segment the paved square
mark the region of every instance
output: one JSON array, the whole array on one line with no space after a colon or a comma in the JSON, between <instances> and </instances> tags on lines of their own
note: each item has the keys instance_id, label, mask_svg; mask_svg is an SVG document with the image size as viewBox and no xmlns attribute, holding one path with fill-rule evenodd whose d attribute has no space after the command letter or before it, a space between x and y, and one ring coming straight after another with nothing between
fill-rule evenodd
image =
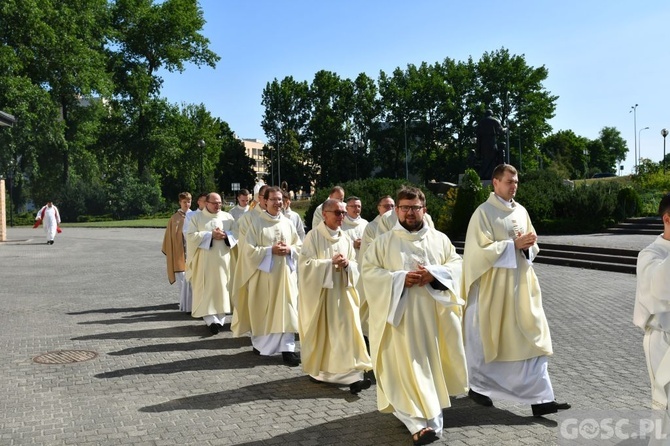
<instances>
[{"instance_id":1,"label":"paved square","mask_svg":"<svg viewBox=\"0 0 670 446\"><path fill-rule=\"evenodd\" d=\"M0 445L406 445L411 443L403 425L392 416L377 412L375 386L354 397L344 388L312 384L299 368L288 368L278 359L264 359L252 354L249 338L232 338L229 330L212 337L202 322L177 311L177 290L167 282L164 255L160 252L163 229L105 229L65 228L52 246L47 246L41 229L9 228L7 242L0 244L0 365L2 376L0 387ZM555 352L548 365L557 398L579 409L647 409L651 394L641 345L642 333L631 324L636 276L539 264L535 266L540 279ZM477 406L466 398L457 398L445 413L445 436L437 444L464 445L549 445L558 443L557 416L533 419L529 407L496 401L494 409ZM46 353L67 350L94 351L99 356L89 360L67 363L34 363L33 358ZM646 237L637 244L641 248L654 238Z\"/></svg>"}]
</instances>

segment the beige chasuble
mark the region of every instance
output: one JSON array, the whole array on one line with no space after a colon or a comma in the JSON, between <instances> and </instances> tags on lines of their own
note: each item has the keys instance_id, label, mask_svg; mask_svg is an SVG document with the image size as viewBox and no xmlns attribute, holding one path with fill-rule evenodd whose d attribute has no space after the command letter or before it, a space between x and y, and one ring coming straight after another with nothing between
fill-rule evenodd
<instances>
[{"instance_id":1,"label":"beige chasuble","mask_svg":"<svg viewBox=\"0 0 670 446\"><path fill-rule=\"evenodd\" d=\"M354 249L349 239L339 230L333 235L322 221L318 226L307 234L299 256L299 329L301 344L301 356L303 371L312 376L317 376L321 372L336 374L346 373L356 370L363 371L372 369L361 329L359 311L359 298L355 286L359 278L358 266L354 258ZM350 261L347 268L335 268L332 262L332 257L338 252Z\"/></svg>"},{"instance_id":2,"label":"beige chasuble","mask_svg":"<svg viewBox=\"0 0 670 446\"><path fill-rule=\"evenodd\" d=\"M516 361L553 354L549 328L543 308L539 283L532 266L521 250L516 250L516 268L503 268L494 266L509 244L519 233L535 232L526 209L515 201L509 209L492 192L487 201L476 209L470 220L466 237L463 268L464 272L464 296L468 296L471 286L479 279L478 310L479 318L477 322L483 346L485 361ZM531 259L540 251L536 243L530 250Z\"/></svg>"},{"instance_id":3,"label":"beige chasuble","mask_svg":"<svg viewBox=\"0 0 670 446\"><path fill-rule=\"evenodd\" d=\"M398 225L393 230L377 237L366 251L362 266L362 278L369 309L369 335L373 367L377 380L378 409L383 412L399 411L413 417L431 419L440 415L443 408L450 407L450 395L464 394L467 389L467 373L462 336L461 319L463 301L460 297L461 259L447 236L425 225L419 232L411 233ZM436 290L430 285L404 288L404 279L407 272L416 269L419 264L423 265L449 289L444 291Z\"/></svg>"},{"instance_id":4,"label":"beige chasuble","mask_svg":"<svg viewBox=\"0 0 670 446\"><path fill-rule=\"evenodd\" d=\"M190 281L193 293L192 316L196 318L214 314L232 313L230 296L231 274L234 269L234 263L231 253L231 249L224 240L216 240L211 237L211 233L216 227L232 235L234 220L227 212L219 211L215 215L204 209L200 212L194 213L190 221L187 233L187 265L186 278ZM206 247L201 245L206 239L210 240Z\"/></svg>"},{"instance_id":5,"label":"beige chasuble","mask_svg":"<svg viewBox=\"0 0 670 446\"><path fill-rule=\"evenodd\" d=\"M294 333L298 331L297 313L298 293L296 272L297 268L297 257L302 243L293 224L280 214L277 219L262 210L246 227L246 231L238 246L238 267L236 268L233 295L234 312L231 327L234 336L241 336L250 333L256 337L276 333ZM292 254L288 256L277 256L271 254L272 245L281 240L292 247Z\"/></svg>"}]
</instances>

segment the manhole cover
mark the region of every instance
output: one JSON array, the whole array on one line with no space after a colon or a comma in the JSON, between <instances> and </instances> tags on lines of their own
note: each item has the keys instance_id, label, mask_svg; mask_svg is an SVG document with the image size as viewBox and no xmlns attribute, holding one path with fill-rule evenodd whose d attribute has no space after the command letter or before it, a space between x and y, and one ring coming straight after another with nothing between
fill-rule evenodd
<instances>
[{"instance_id":1,"label":"manhole cover","mask_svg":"<svg viewBox=\"0 0 670 446\"><path fill-rule=\"evenodd\" d=\"M55 351L46 353L33 358L34 362L42 364L65 364L85 361L93 359L97 357L97 353L92 351L78 350L63 350L61 351Z\"/></svg>"}]
</instances>

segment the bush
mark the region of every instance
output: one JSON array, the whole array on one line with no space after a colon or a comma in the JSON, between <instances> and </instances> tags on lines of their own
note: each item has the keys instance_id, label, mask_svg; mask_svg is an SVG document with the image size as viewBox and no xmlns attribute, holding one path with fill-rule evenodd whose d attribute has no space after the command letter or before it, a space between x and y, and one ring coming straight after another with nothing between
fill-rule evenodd
<instances>
[{"instance_id":1,"label":"bush","mask_svg":"<svg viewBox=\"0 0 670 446\"><path fill-rule=\"evenodd\" d=\"M446 233L452 238L457 238L465 234L471 217L477 207L487 199L489 194L488 188L484 188L477 172L472 169L467 169L462 179L461 184L456 193L456 197L451 217L446 226Z\"/></svg>"},{"instance_id":2,"label":"bush","mask_svg":"<svg viewBox=\"0 0 670 446\"><path fill-rule=\"evenodd\" d=\"M111 182L108 193L110 198L110 210L116 219L125 219L131 217L135 217L152 214L164 208L159 181L155 176L148 174L144 174L140 179L132 173L130 168L126 168L121 172L120 176Z\"/></svg>"},{"instance_id":3,"label":"bush","mask_svg":"<svg viewBox=\"0 0 670 446\"><path fill-rule=\"evenodd\" d=\"M639 195L635 189L631 187L625 187L618 191L617 200L617 206L615 212L615 216L618 221L624 220L627 218L641 215L642 203Z\"/></svg>"}]
</instances>

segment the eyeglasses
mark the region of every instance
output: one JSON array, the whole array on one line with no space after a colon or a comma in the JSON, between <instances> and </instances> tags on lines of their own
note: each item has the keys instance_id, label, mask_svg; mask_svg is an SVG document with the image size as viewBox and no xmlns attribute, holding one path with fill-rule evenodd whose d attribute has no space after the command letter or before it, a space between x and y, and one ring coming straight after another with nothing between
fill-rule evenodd
<instances>
[{"instance_id":1,"label":"eyeglasses","mask_svg":"<svg viewBox=\"0 0 670 446\"><path fill-rule=\"evenodd\" d=\"M380 204L379 206L384 208L387 209L392 209L396 206L393 204Z\"/></svg>"},{"instance_id":2,"label":"eyeglasses","mask_svg":"<svg viewBox=\"0 0 670 446\"><path fill-rule=\"evenodd\" d=\"M415 212L417 212L421 211L424 207L425 206L417 205L411 206L405 205L401 205L397 207L403 212L408 212L411 210Z\"/></svg>"},{"instance_id":3,"label":"eyeglasses","mask_svg":"<svg viewBox=\"0 0 670 446\"><path fill-rule=\"evenodd\" d=\"M214 204L220 206L222 206L222 202L217 202L207 201L207 203Z\"/></svg>"},{"instance_id":4,"label":"eyeglasses","mask_svg":"<svg viewBox=\"0 0 670 446\"><path fill-rule=\"evenodd\" d=\"M328 210L324 212L330 212L338 216L343 216L347 214L347 212L345 211L330 211Z\"/></svg>"}]
</instances>

